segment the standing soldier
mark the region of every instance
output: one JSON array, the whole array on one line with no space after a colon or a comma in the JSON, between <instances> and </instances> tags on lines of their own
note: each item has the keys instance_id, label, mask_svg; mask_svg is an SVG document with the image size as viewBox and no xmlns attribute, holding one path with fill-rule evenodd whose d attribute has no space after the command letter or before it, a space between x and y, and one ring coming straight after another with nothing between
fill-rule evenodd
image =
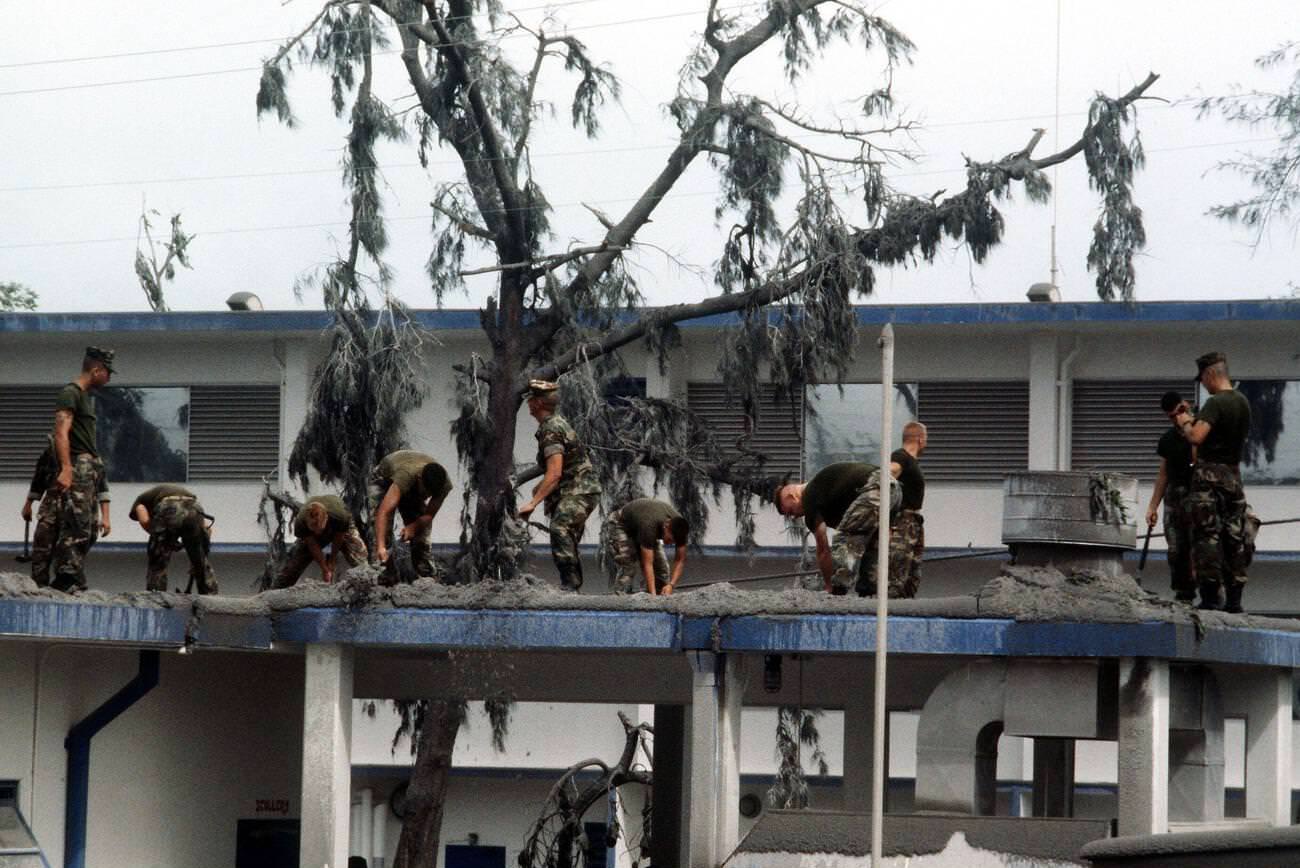
<instances>
[{"instance_id":1,"label":"standing soldier","mask_svg":"<svg viewBox=\"0 0 1300 868\"><path fill-rule=\"evenodd\" d=\"M682 575L687 557L688 522L671 505L652 498L637 498L612 513L606 521L605 532L607 550L617 569L612 589L617 593L628 594L636 591L638 566L648 594L671 595ZM675 558L670 576L664 549L665 544L675 544Z\"/></svg>"},{"instance_id":2,"label":"standing soldier","mask_svg":"<svg viewBox=\"0 0 1300 868\"><path fill-rule=\"evenodd\" d=\"M38 586L44 587L50 584L50 567L57 530L58 509L41 514L47 520L39 521L32 537L31 551L32 577ZM31 522L33 515L33 504L41 501L46 493L50 491L58 471L58 463L54 453L52 434L47 436L47 446L37 460L29 490L20 514L25 522ZM101 472L97 480L96 494L100 510L100 519L97 532L92 534L92 538L106 537L111 533L110 498L106 474ZM54 497L62 496L55 492Z\"/></svg>"},{"instance_id":3,"label":"standing soldier","mask_svg":"<svg viewBox=\"0 0 1300 868\"><path fill-rule=\"evenodd\" d=\"M85 588L84 560L94 540L96 491L104 473L104 465L96 452L96 412L90 392L107 384L111 380L114 352L92 346L86 348L80 375L60 391L56 400L53 442L58 469L38 512L37 535L46 534L52 540L50 562L53 572L53 588L66 591Z\"/></svg>"},{"instance_id":4,"label":"standing soldier","mask_svg":"<svg viewBox=\"0 0 1300 868\"><path fill-rule=\"evenodd\" d=\"M376 562L382 566L388 564L394 513L399 513L404 523L399 539L408 543L415 572L421 577L434 577L435 571L431 548L431 527L433 520L452 488L447 470L430 456L411 450L399 450L385 456L372 472L370 481L372 510L374 516L375 550Z\"/></svg>"},{"instance_id":5,"label":"standing soldier","mask_svg":"<svg viewBox=\"0 0 1300 868\"><path fill-rule=\"evenodd\" d=\"M1190 409L1178 391L1168 391L1161 397L1161 408L1172 423L1159 439L1156 450L1160 463L1146 515L1149 529L1154 527L1162 500L1164 504L1163 520L1172 589L1178 602L1193 603L1196 598L1196 584L1192 569L1192 528L1187 510L1196 450L1180 432L1175 420Z\"/></svg>"},{"instance_id":6,"label":"standing soldier","mask_svg":"<svg viewBox=\"0 0 1300 868\"><path fill-rule=\"evenodd\" d=\"M174 484L160 484L150 488L140 494L133 503L129 514L148 534L147 590L154 591L167 591L167 567L174 552L183 547L189 559L191 583L197 585L199 594L216 594L219 588L209 560L210 546L210 525L196 496L187 488Z\"/></svg>"},{"instance_id":7,"label":"standing soldier","mask_svg":"<svg viewBox=\"0 0 1300 868\"><path fill-rule=\"evenodd\" d=\"M846 594L850 583L856 580L859 593L867 592L864 573L871 568L863 563L864 556L875 547L878 524L880 476L879 468L866 462L838 462L823 468L808 482L783 485L776 493L776 507L782 515L802 518L815 538L817 563L827 592L838 595ZM891 509L896 508L901 499L899 489L891 479L890 491ZM828 540L828 528L838 530L834 546Z\"/></svg>"},{"instance_id":8,"label":"standing soldier","mask_svg":"<svg viewBox=\"0 0 1300 868\"><path fill-rule=\"evenodd\" d=\"M332 582L338 557L341 552L350 567L367 561L367 548L358 531L352 516L341 498L335 495L320 495L309 498L298 512L293 527L297 540L272 585L276 589L288 587L295 584L312 561L319 565L324 583ZM327 562L322 550L325 545L330 546L331 554Z\"/></svg>"},{"instance_id":9,"label":"standing soldier","mask_svg":"<svg viewBox=\"0 0 1300 868\"><path fill-rule=\"evenodd\" d=\"M924 529L922 512L925 490L925 482L919 459L926 447L928 438L926 426L913 420L902 428L902 447L891 453L891 474L898 481L901 492L900 509L892 515L889 542L889 597L894 598L914 598L919 588L924 548ZM869 575L865 582L865 596L874 596L876 592L876 562L873 558L865 567Z\"/></svg>"},{"instance_id":10,"label":"standing soldier","mask_svg":"<svg viewBox=\"0 0 1300 868\"><path fill-rule=\"evenodd\" d=\"M1242 612L1241 602L1250 556L1247 540L1247 505L1241 481L1239 467L1250 424L1250 406L1247 399L1231 387L1225 354L1213 352L1197 358L1198 380L1211 394L1194 418L1187 409L1175 416L1175 422L1188 442L1197 448L1197 461L1192 473L1191 490L1187 500L1192 527L1193 552L1192 560L1201 595L1200 608ZM1220 598L1226 588L1226 602Z\"/></svg>"},{"instance_id":11,"label":"standing soldier","mask_svg":"<svg viewBox=\"0 0 1300 868\"><path fill-rule=\"evenodd\" d=\"M581 589L583 577L578 547L588 518L598 504L600 486L593 467L574 429L556 410L558 403L558 383L532 379L528 396L528 411L537 420L538 462L544 470L544 476L534 489L531 500L519 509L518 516L526 519L543 501L548 518L553 558L559 573L562 588L575 592Z\"/></svg>"}]
</instances>

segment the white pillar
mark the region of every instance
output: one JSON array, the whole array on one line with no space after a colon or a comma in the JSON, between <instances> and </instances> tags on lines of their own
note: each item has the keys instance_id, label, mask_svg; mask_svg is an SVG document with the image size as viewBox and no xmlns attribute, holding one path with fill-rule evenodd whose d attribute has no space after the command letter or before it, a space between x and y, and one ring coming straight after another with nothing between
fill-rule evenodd
<instances>
[{"instance_id":1,"label":"white pillar","mask_svg":"<svg viewBox=\"0 0 1300 868\"><path fill-rule=\"evenodd\" d=\"M307 645L304 702L300 868L346 868L351 810L351 716L353 693L353 657L351 648L332 644Z\"/></svg>"},{"instance_id":2,"label":"white pillar","mask_svg":"<svg viewBox=\"0 0 1300 868\"><path fill-rule=\"evenodd\" d=\"M686 831L689 868L714 868L733 852L739 840L739 787L741 716L744 687L743 659L736 655L693 652L689 655L693 673L690 738L689 742L690 810Z\"/></svg>"},{"instance_id":3,"label":"white pillar","mask_svg":"<svg viewBox=\"0 0 1300 868\"><path fill-rule=\"evenodd\" d=\"M389 808L386 800L381 799L373 808L372 837L372 856L369 864L371 868L384 868L386 857L386 827Z\"/></svg>"},{"instance_id":4,"label":"white pillar","mask_svg":"<svg viewBox=\"0 0 1300 868\"><path fill-rule=\"evenodd\" d=\"M1219 679L1227 714L1246 718L1245 773L1246 817L1278 826L1291 826L1292 712L1292 674L1290 670L1268 668L1232 669L1231 676Z\"/></svg>"},{"instance_id":5,"label":"white pillar","mask_svg":"<svg viewBox=\"0 0 1300 868\"><path fill-rule=\"evenodd\" d=\"M852 691L845 702L844 713L842 800L843 808L847 811L868 813L871 809L873 770L873 679L865 678L860 689Z\"/></svg>"},{"instance_id":6,"label":"white pillar","mask_svg":"<svg viewBox=\"0 0 1300 868\"><path fill-rule=\"evenodd\" d=\"M1120 661L1119 676L1118 788L1118 832L1121 836L1166 833L1168 829L1169 725L1169 671L1167 661L1148 658L1125 658Z\"/></svg>"},{"instance_id":7,"label":"white pillar","mask_svg":"<svg viewBox=\"0 0 1300 868\"><path fill-rule=\"evenodd\" d=\"M1036 334L1030 337L1028 368L1029 392L1028 470L1057 470L1057 455L1061 421L1058 416L1057 389L1056 385L1058 358L1057 337L1052 334Z\"/></svg>"}]
</instances>

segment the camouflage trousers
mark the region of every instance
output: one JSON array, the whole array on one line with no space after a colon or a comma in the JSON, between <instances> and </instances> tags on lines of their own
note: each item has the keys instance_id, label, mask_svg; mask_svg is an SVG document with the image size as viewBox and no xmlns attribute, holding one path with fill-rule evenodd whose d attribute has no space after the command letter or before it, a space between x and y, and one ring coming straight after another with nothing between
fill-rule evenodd
<instances>
[{"instance_id":1,"label":"camouflage trousers","mask_svg":"<svg viewBox=\"0 0 1300 868\"><path fill-rule=\"evenodd\" d=\"M614 568L611 589L617 594L630 594L646 590L641 563L640 546L627 533L622 523L621 510L616 510L605 522L603 535L604 549ZM653 567L657 589L662 588L670 578L669 569L662 542L657 542L653 559Z\"/></svg>"},{"instance_id":2,"label":"camouflage trousers","mask_svg":"<svg viewBox=\"0 0 1300 868\"><path fill-rule=\"evenodd\" d=\"M73 478L71 487L65 491L53 485L45 492L39 508L31 547L33 581L42 586L50 585L53 570L53 587L60 590L85 589L84 560L97 536L97 484L103 471L103 461L88 453L73 455Z\"/></svg>"},{"instance_id":3,"label":"camouflage trousers","mask_svg":"<svg viewBox=\"0 0 1300 868\"><path fill-rule=\"evenodd\" d=\"M184 547L190 562L190 576L200 594L216 594L219 588L208 557L210 550L210 532L206 526L202 508L196 498L187 496L171 496L160 499L151 511L149 537L147 547L147 589L153 591L167 591L167 570L172 554Z\"/></svg>"},{"instance_id":4,"label":"camouflage trousers","mask_svg":"<svg viewBox=\"0 0 1300 868\"><path fill-rule=\"evenodd\" d=\"M889 537L888 566L888 598L914 598L919 588L924 547L924 528L923 517L918 510L902 510L892 518ZM872 556L861 564L855 589L860 596L874 597L877 593L878 564L875 557L876 545L870 545Z\"/></svg>"},{"instance_id":5,"label":"camouflage trousers","mask_svg":"<svg viewBox=\"0 0 1300 868\"><path fill-rule=\"evenodd\" d=\"M1192 569L1192 525L1188 509L1188 497L1190 490L1187 485L1167 485L1164 496L1163 520L1164 534L1167 545L1167 557L1171 578L1171 588L1179 598L1190 599L1195 597L1196 579Z\"/></svg>"},{"instance_id":6,"label":"camouflage trousers","mask_svg":"<svg viewBox=\"0 0 1300 868\"><path fill-rule=\"evenodd\" d=\"M274 589L286 588L295 584L314 560L306 539L299 539L290 550L284 563L278 572L272 585ZM365 543L354 524L349 524L348 528L331 539L316 539L322 549L328 545L333 546L335 552L341 555L349 566L356 566L367 561L368 551Z\"/></svg>"},{"instance_id":7,"label":"camouflage trousers","mask_svg":"<svg viewBox=\"0 0 1300 868\"><path fill-rule=\"evenodd\" d=\"M1248 509L1238 471L1235 466L1202 462L1194 467L1190 493L1185 502L1191 529L1192 550L1191 559L1196 579L1202 587L1222 587L1243 584L1247 581L1246 571L1253 554L1253 535L1248 518Z\"/></svg>"},{"instance_id":8,"label":"camouflage trousers","mask_svg":"<svg viewBox=\"0 0 1300 868\"><path fill-rule=\"evenodd\" d=\"M552 554L553 559L562 576L576 574L579 585L582 579L578 547L585 528L585 523L599 502L599 493L562 496L546 503Z\"/></svg>"},{"instance_id":9,"label":"camouflage trousers","mask_svg":"<svg viewBox=\"0 0 1300 868\"><path fill-rule=\"evenodd\" d=\"M864 569L874 569L879 514L880 474L878 470L871 474L866 484L845 511L838 525L832 547L832 559L835 567L831 580L834 593L843 594L858 582ZM901 498L901 490L890 476L890 504L891 514L896 511Z\"/></svg>"}]
</instances>

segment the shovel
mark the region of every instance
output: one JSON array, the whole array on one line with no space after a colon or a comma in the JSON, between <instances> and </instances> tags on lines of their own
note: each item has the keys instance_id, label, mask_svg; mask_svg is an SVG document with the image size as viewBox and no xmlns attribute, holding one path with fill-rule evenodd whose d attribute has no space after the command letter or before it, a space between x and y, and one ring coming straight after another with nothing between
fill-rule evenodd
<instances>
[{"instance_id":1,"label":"shovel","mask_svg":"<svg viewBox=\"0 0 1300 868\"><path fill-rule=\"evenodd\" d=\"M1137 570L1137 576L1140 585L1141 574L1147 561L1150 543L1154 526L1149 526L1145 538Z\"/></svg>"},{"instance_id":2,"label":"shovel","mask_svg":"<svg viewBox=\"0 0 1300 868\"><path fill-rule=\"evenodd\" d=\"M29 543L30 533L30 519L25 521L23 548L23 553L14 559L19 563L30 563L32 559L30 555Z\"/></svg>"}]
</instances>

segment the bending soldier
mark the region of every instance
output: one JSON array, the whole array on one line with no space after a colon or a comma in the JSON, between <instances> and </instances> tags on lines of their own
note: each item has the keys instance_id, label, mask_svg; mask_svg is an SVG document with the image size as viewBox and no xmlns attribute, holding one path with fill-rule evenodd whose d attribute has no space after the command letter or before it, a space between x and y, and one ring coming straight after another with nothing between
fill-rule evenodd
<instances>
[{"instance_id":1,"label":"bending soldier","mask_svg":"<svg viewBox=\"0 0 1300 868\"><path fill-rule=\"evenodd\" d=\"M531 500L518 510L519 518L526 518L543 502L548 516L552 555L558 571L562 588L576 592L582 587L583 577L578 547L588 518L598 504L600 486L593 467L574 429L558 412L558 384L534 379L530 384L528 407L530 414L537 420L538 462L544 469L544 476L534 489Z\"/></svg>"},{"instance_id":2,"label":"bending soldier","mask_svg":"<svg viewBox=\"0 0 1300 868\"><path fill-rule=\"evenodd\" d=\"M864 558L875 546L878 526L880 473L876 465L860 462L838 462L823 468L809 482L783 485L777 492L776 507L783 516L802 517L815 538L817 562L827 593L846 595L850 583L855 581L858 593L865 595L870 580L874 586L873 559ZM900 503L900 491L890 480L891 511ZM827 528L838 530L834 546L828 540Z\"/></svg>"},{"instance_id":3,"label":"bending soldier","mask_svg":"<svg viewBox=\"0 0 1300 868\"><path fill-rule=\"evenodd\" d=\"M445 468L428 455L410 450L400 450L385 456L372 472L370 481L375 527L375 560L380 565L388 565L394 513L400 514L404 524L399 539L408 543L415 572L421 577L434 577L435 571L431 548L431 528L433 520L452 488L449 476Z\"/></svg>"},{"instance_id":4,"label":"bending soldier","mask_svg":"<svg viewBox=\"0 0 1300 868\"><path fill-rule=\"evenodd\" d=\"M637 572L643 577L645 590L650 594L670 595L682 576L687 558L688 523L671 505L652 498L639 498L631 501L612 513L606 521L605 532L607 550L617 570L613 585L615 593L629 594L637 591ZM675 557L670 577L664 547L667 543L675 545Z\"/></svg>"},{"instance_id":5,"label":"bending soldier","mask_svg":"<svg viewBox=\"0 0 1300 868\"><path fill-rule=\"evenodd\" d=\"M1250 556L1247 538L1247 505L1240 477L1239 466L1250 424L1250 406L1247 399L1231 387L1225 354L1215 352L1197 358L1198 380L1211 394L1195 417L1185 410L1175 417L1175 421L1186 440L1197 448L1197 461L1192 473L1191 488L1187 501L1192 527L1192 560L1201 595L1199 608L1242 612L1241 602ZM1226 588L1226 603L1220 596Z\"/></svg>"},{"instance_id":6,"label":"bending soldier","mask_svg":"<svg viewBox=\"0 0 1300 868\"><path fill-rule=\"evenodd\" d=\"M1196 600L1196 585L1191 566L1192 545L1191 528L1187 499L1190 491L1196 449L1180 433L1176 420L1181 414L1189 412L1189 405L1177 391L1168 391L1161 397L1161 408L1172 423L1159 440L1156 449L1160 463L1146 515L1148 527L1153 528L1157 521L1158 511L1163 500L1163 524L1172 589L1178 601L1190 603Z\"/></svg>"},{"instance_id":7,"label":"bending soldier","mask_svg":"<svg viewBox=\"0 0 1300 868\"><path fill-rule=\"evenodd\" d=\"M53 572L52 587L65 591L85 588L84 561L95 538L95 506L98 486L103 478L104 466L96 451L96 415L91 392L107 384L113 373L113 351L91 346L86 348L80 375L61 389L56 400L53 445L58 468L39 509L37 533L51 540L49 564Z\"/></svg>"},{"instance_id":8,"label":"bending soldier","mask_svg":"<svg viewBox=\"0 0 1300 868\"><path fill-rule=\"evenodd\" d=\"M148 534L148 548L147 589L153 591L167 591L167 568L172 555L183 547L190 561L190 578L200 594L217 594L218 586L209 558L210 548L210 525L196 496L187 488L174 484L161 484L143 491L133 503L129 514Z\"/></svg>"},{"instance_id":9,"label":"bending soldier","mask_svg":"<svg viewBox=\"0 0 1300 868\"><path fill-rule=\"evenodd\" d=\"M31 553L31 576L38 586L48 586L50 582L50 571L53 549L58 530L58 509L40 513L44 518L39 520L32 536ZM47 447L37 459L30 487L21 511L24 522L30 522L33 517L33 504L42 501L46 493L50 491L58 471L58 464L54 452L52 435L47 435ZM110 498L106 474L102 471L97 478L96 492L100 513L98 527L92 534L92 540L107 536L111 533ZM56 501L59 496L56 492L52 496Z\"/></svg>"},{"instance_id":10,"label":"bending soldier","mask_svg":"<svg viewBox=\"0 0 1300 868\"><path fill-rule=\"evenodd\" d=\"M297 514L293 527L297 539L273 584L273 588L284 588L294 585L312 561L319 565L324 583L332 582L339 553L351 567L367 561L368 552L349 511L341 498L335 495L320 495L309 498ZM322 549L326 546L331 548L330 558L326 559Z\"/></svg>"},{"instance_id":11,"label":"bending soldier","mask_svg":"<svg viewBox=\"0 0 1300 868\"><path fill-rule=\"evenodd\" d=\"M900 507L891 517L888 566L889 576L889 597L894 598L914 598L919 588L924 548L924 528L922 512L925 489L925 482L919 459L927 446L928 436L926 426L913 420L902 428L902 447L891 453L891 474L898 482L901 493ZM865 596L874 596L876 592L876 562L874 558L863 568L869 571L869 577L865 583Z\"/></svg>"}]
</instances>

